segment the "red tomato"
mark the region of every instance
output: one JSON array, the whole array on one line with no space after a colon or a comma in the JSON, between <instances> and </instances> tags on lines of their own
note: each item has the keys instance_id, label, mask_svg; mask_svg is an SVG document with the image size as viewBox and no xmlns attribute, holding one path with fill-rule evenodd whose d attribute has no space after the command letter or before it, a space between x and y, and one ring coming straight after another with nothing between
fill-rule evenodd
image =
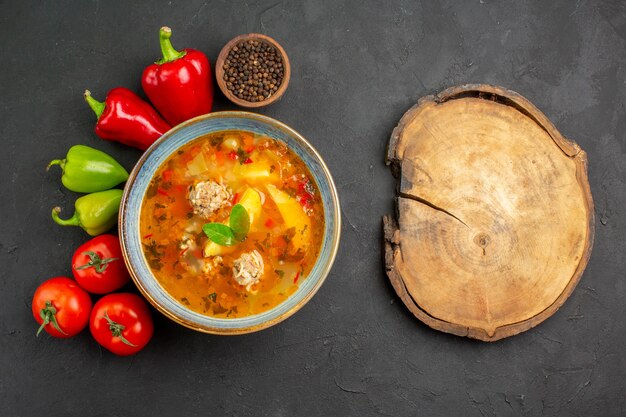
<instances>
[{"instance_id":1,"label":"red tomato","mask_svg":"<svg viewBox=\"0 0 626 417\"><path fill-rule=\"evenodd\" d=\"M72 269L74 277L81 287L92 293L99 294L104 294L112 292L124 286L130 280L130 275L124 263L119 240L115 235L105 234L96 237L88 241L82 245L76 250L72 259Z\"/></svg>"},{"instance_id":2,"label":"red tomato","mask_svg":"<svg viewBox=\"0 0 626 417\"><path fill-rule=\"evenodd\" d=\"M145 301L137 295L126 293L104 295L95 305L92 311L90 321L90 329L93 336L98 343L110 351L121 356L133 355L143 349L151 339L153 332L153 323L150 311Z\"/></svg>"},{"instance_id":3,"label":"red tomato","mask_svg":"<svg viewBox=\"0 0 626 417\"><path fill-rule=\"evenodd\" d=\"M68 338L74 336L82 331L88 323L92 304L89 294L79 287L75 281L67 277L54 277L41 284L34 293L32 304L32 312L35 319L40 325L37 335L44 329L53 337L62 338Z\"/></svg>"}]
</instances>

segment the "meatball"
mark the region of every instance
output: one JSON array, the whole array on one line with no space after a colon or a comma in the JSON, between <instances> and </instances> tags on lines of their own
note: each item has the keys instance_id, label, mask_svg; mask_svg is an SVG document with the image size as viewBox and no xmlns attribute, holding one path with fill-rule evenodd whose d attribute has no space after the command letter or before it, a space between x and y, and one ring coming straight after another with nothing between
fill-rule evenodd
<instances>
[{"instance_id":1,"label":"meatball","mask_svg":"<svg viewBox=\"0 0 626 417\"><path fill-rule=\"evenodd\" d=\"M203 217L208 217L219 209L229 205L231 198L231 194L225 186L213 181L202 181L189 188L188 198L195 214L197 214Z\"/></svg>"},{"instance_id":2,"label":"meatball","mask_svg":"<svg viewBox=\"0 0 626 417\"><path fill-rule=\"evenodd\" d=\"M242 254L239 258L234 261L233 270L233 276L239 285L246 286L246 288L249 292L251 286L257 283L263 274L264 266L263 258L257 250L253 250L252 252Z\"/></svg>"}]
</instances>

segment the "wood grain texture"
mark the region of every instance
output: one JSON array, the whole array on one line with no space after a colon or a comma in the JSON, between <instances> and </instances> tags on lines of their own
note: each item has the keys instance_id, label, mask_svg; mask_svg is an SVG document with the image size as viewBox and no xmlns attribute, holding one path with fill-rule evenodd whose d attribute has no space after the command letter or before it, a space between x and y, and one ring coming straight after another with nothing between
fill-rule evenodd
<instances>
[{"instance_id":1,"label":"wood grain texture","mask_svg":"<svg viewBox=\"0 0 626 417\"><path fill-rule=\"evenodd\" d=\"M398 295L416 317L437 330L487 341L494 341L529 329L552 315L570 295L580 278L590 256L594 229L593 203L588 183L586 154L578 145L564 138L538 109L518 94L498 87L483 85L467 85L449 89L438 95L423 98L405 114L393 132L388 148L387 161L398 179L397 222L390 216L384 218L385 262L388 276Z\"/></svg>"}]
</instances>

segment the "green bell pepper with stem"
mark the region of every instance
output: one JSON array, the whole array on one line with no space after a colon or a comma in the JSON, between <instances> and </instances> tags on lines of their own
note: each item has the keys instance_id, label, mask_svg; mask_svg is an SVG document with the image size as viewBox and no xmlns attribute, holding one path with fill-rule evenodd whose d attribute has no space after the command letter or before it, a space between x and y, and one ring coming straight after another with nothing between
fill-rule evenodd
<instances>
[{"instance_id":1,"label":"green bell pepper with stem","mask_svg":"<svg viewBox=\"0 0 626 417\"><path fill-rule=\"evenodd\" d=\"M123 191L119 189L114 189L85 195L77 199L75 203L75 212L73 216L66 220L59 218L60 207L53 208L52 213L52 219L58 224L64 226L78 226L82 228L91 236L97 236L111 229L117 222L119 209Z\"/></svg>"},{"instance_id":2,"label":"green bell pepper with stem","mask_svg":"<svg viewBox=\"0 0 626 417\"><path fill-rule=\"evenodd\" d=\"M63 170L62 181L63 185L68 189L75 192L89 193L107 190L112 188L121 183L125 182L129 176L128 172L113 158L107 154L96 149L83 145L76 145L70 148L65 159L56 159L50 162L47 169L54 165L59 165Z\"/></svg>"}]
</instances>

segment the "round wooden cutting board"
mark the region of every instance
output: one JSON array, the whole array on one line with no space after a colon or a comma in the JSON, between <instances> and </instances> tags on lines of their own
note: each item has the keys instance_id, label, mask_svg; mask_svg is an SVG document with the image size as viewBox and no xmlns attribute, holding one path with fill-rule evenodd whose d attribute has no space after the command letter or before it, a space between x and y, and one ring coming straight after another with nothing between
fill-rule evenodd
<instances>
[{"instance_id":1,"label":"round wooden cutting board","mask_svg":"<svg viewBox=\"0 0 626 417\"><path fill-rule=\"evenodd\" d=\"M386 161L399 181L397 197L397 216L384 216L384 251L387 274L394 288L404 303L417 318L436 330L492 342L525 331L551 316L569 297L586 267L592 248L594 228L593 203L587 177L586 154L578 145L564 138L542 112L519 94L502 88L485 85L467 85L451 88L436 96L424 97L404 115L391 135Z\"/></svg>"}]
</instances>

